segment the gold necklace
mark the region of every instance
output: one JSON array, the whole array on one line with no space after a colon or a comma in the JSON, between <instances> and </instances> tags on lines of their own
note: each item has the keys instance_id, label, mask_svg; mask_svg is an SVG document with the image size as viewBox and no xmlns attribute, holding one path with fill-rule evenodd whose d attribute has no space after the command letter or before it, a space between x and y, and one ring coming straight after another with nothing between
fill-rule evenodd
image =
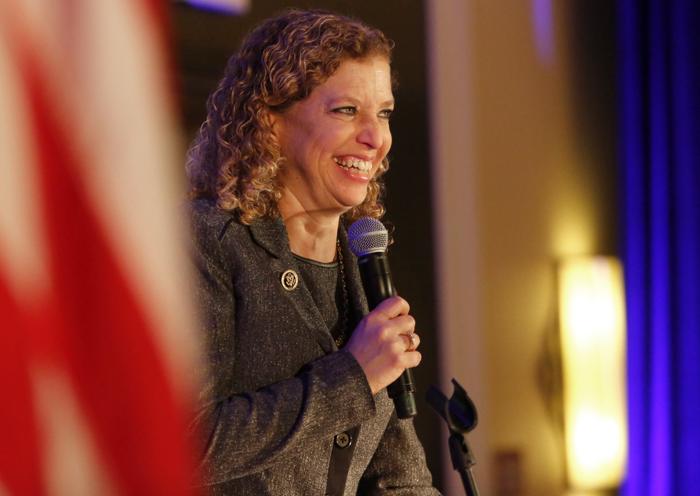
<instances>
[{"instance_id":1,"label":"gold necklace","mask_svg":"<svg viewBox=\"0 0 700 496\"><path fill-rule=\"evenodd\" d=\"M346 280L343 257L339 238L336 244L339 276L341 283L341 299L339 311L339 318L340 322L338 335L334 339L337 346L339 349L346 343L348 336L349 310L349 298Z\"/></svg>"}]
</instances>

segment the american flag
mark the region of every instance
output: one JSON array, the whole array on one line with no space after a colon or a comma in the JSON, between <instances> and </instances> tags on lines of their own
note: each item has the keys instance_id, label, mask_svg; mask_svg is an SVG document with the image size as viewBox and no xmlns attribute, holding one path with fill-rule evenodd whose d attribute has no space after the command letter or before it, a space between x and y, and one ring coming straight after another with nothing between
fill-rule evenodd
<instances>
[{"instance_id":1,"label":"american flag","mask_svg":"<svg viewBox=\"0 0 700 496\"><path fill-rule=\"evenodd\" d=\"M168 67L166 5L157 0L0 0L0 495L110 495L115 494L176 495L193 494L193 456L185 436L196 353L180 211L182 188L177 166L183 161L178 145Z\"/></svg>"}]
</instances>

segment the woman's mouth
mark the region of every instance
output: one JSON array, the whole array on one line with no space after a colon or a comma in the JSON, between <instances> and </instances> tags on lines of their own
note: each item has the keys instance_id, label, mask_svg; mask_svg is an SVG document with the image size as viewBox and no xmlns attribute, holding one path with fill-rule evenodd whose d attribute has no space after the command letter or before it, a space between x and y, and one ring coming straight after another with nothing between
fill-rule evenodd
<instances>
[{"instance_id":1,"label":"woman's mouth","mask_svg":"<svg viewBox=\"0 0 700 496\"><path fill-rule=\"evenodd\" d=\"M336 157L334 160L340 167L353 171L362 172L360 173L369 174L372 168L372 162L353 157L343 158Z\"/></svg>"}]
</instances>

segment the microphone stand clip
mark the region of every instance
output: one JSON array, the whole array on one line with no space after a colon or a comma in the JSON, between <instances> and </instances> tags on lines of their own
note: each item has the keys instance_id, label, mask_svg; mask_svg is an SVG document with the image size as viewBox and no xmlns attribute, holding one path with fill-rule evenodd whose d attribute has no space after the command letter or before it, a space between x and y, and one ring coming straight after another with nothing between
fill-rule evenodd
<instances>
[{"instance_id":1,"label":"microphone stand clip","mask_svg":"<svg viewBox=\"0 0 700 496\"><path fill-rule=\"evenodd\" d=\"M450 453L453 467L460 475L467 496L480 496L471 468L477 463L472 451L467 442L465 435L476 427L478 420L476 407L462 386L453 378L451 381L454 387L454 391L450 400L437 388L431 385L426 394L426 399L429 404L447 424L450 432L449 443Z\"/></svg>"}]
</instances>

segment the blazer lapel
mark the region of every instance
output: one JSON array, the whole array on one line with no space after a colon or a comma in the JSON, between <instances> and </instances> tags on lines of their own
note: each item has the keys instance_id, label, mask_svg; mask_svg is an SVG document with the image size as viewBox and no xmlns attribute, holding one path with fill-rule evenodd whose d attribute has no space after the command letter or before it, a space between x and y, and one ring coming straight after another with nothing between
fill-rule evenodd
<instances>
[{"instance_id":1,"label":"blazer lapel","mask_svg":"<svg viewBox=\"0 0 700 496\"><path fill-rule=\"evenodd\" d=\"M273 275L281 286L282 274L289 270L293 270L299 279L298 284L295 289L283 291L302 320L324 351L329 353L337 349L329 330L308 289L301 278L301 273L296 259L291 253L286 229L282 220L278 218L273 220L259 220L249 226L250 232L254 241L271 255L270 266Z\"/></svg>"},{"instance_id":2,"label":"blazer lapel","mask_svg":"<svg viewBox=\"0 0 700 496\"><path fill-rule=\"evenodd\" d=\"M353 329L365 315L369 312L368 305L362 284L356 256L352 252L349 247L346 228L341 221L341 226L339 230L339 238L344 261L346 261L345 266L346 276L352 314L351 324Z\"/></svg>"}]
</instances>

